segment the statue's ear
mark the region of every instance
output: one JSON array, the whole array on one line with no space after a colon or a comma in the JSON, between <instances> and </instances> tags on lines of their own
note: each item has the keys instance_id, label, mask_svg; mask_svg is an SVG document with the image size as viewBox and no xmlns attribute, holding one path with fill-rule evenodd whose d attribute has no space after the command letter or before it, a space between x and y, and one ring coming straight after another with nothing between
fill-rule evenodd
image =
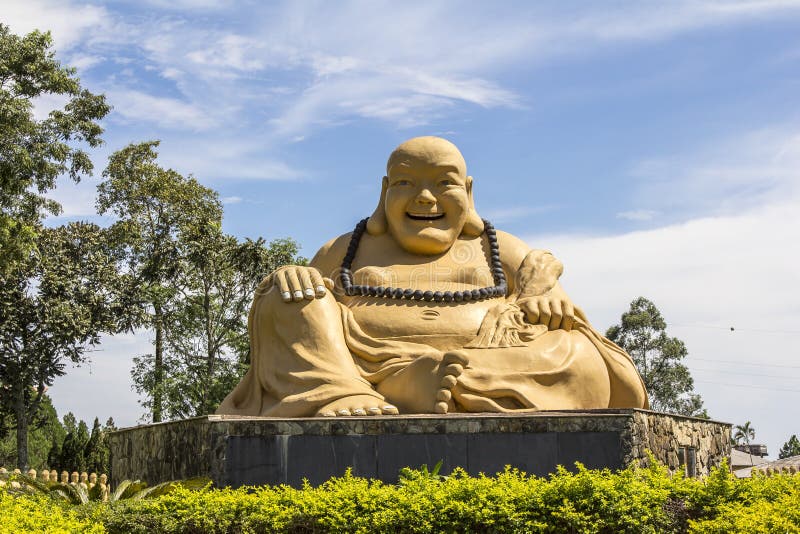
<instances>
[{"instance_id":1,"label":"statue's ear","mask_svg":"<svg viewBox=\"0 0 800 534\"><path fill-rule=\"evenodd\" d=\"M382 181L382 185L379 203L373 213L369 218L367 224L367 232L371 235L381 235L387 232L388 224L385 209L385 202L386 192L388 185L388 177L384 176Z\"/></svg>"},{"instance_id":2,"label":"statue's ear","mask_svg":"<svg viewBox=\"0 0 800 534\"><path fill-rule=\"evenodd\" d=\"M482 220L475 210L472 188L473 180L471 176L468 176L466 180L466 188L468 196L469 207L465 224L462 230L462 235L473 237L480 236L484 230L484 225Z\"/></svg>"}]
</instances>

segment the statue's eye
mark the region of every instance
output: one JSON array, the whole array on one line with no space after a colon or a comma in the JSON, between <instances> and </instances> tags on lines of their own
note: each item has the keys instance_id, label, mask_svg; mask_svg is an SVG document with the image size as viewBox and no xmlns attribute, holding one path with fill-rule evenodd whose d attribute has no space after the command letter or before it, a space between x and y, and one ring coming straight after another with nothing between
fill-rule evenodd
<instances>
[{"instance_id":1,"label":"statue's eye","mask_svg":"<svg viewBox=\"0 0 800 534\"><path fill-rule=\"evenodd\" d=\"M399 179L394 181L392 185L399 186L406 186L411 185L411 181L407 179Z\"/></svg>"},{"instance_id":2,"label":"statue's eye","mask_svg":"<svg viewBox=\"0 0 800 534\"><path fill-rule=\"evenodd\" d=\"M438 185L442 187L446 187L454 184L454 182L450 179L444 179L440 181L439 181Z\"/></svg>"}]
</instances>

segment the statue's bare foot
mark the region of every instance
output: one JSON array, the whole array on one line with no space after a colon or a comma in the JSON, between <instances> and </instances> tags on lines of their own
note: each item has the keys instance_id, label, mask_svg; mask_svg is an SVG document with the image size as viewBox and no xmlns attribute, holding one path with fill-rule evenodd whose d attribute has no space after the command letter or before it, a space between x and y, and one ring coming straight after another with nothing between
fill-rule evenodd
<instances>
[{"instance_id":1,"label":"statue's bare foot","mask_svg":"<svg viewBox=\"0 0 800 534\"><path fill-rule=\"evenodd\" d=\"M444 372L440 383L440 387L436 394L436 402L434 409L434 413L444 414L448 413L452 395L451 390L456 385L458 376L460 376L464 368L468 365L469 361L466 353L462 351L451 351L444 355L440 369Z\"/></svg>"},{"instance_id":2,"label":"statue's bare foot","mask_svg":"<svg viewBox=\"0 0 800 534\"><path fill-rule=\"evenodd\" d=\"M420 356L403 369L385 378L377 387L378 392L398 406L403 413L447 413L449 409L452 389L468 362L466 353L459 351L452 351L442 355L430 356L432 355Z\"/></svg>"},{"instance_id":3,"label":"statue's bare foot","mask_svg":"<svg viewBox=\"0 0 800 534\"><path fill-rule=\"evenodd\" d=\"M354 395L338 399L324 406L317 412L317 416L331 417L342 416L352 416L379 415L387 414L394 415L399 413L397 407L370 395Z\"/></svg>"}]
</instances>

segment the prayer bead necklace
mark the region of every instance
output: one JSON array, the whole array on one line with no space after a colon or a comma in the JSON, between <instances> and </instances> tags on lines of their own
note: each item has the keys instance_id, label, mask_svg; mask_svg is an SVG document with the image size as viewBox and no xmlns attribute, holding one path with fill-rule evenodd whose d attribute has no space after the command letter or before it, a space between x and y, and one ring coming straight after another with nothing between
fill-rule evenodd
<instances>
[{"instance_id":1,"label":"prayer bead necklace","mask_svg":"<svg viewBox=\"0 0 800 534\"><path fill-rule=\"evenodd\" d=\"M351 267L362 236L366 229L368 218L364 218L357 224L352 234L346 254L341 265L340 280L346 295L351 296L365 296L422 301L449 302L476 301L507 295L507 283L500 259L496 232L492 224L483 218L484 230L489 246L489 260L495 285L478 289L458 291L427 291L367 285L354 285Z\"/></svg>"}]
</instances>

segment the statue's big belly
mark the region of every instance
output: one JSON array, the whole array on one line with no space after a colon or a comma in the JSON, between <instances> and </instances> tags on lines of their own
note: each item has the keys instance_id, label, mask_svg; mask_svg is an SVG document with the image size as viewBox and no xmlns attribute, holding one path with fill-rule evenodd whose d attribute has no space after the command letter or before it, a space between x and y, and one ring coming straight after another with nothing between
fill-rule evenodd
<instances>
[{"instance_id":1,"label":"statue's big belly","mask_svg":"<svg viewBox=\"0 0 800 534\"><path fill-rule=\"evenodd\" d=\"M372 337L416 340L422 342L429 342L434 346L447 345L448 349L453 343L462 346L476 335L483 319L490 308L499 303L500 299L490 299L485 301L465 303L446 303L403 301L362 297L352 298L347 305L352 310L355 320L365 333Z\"/></svg>"}]
</instances>

